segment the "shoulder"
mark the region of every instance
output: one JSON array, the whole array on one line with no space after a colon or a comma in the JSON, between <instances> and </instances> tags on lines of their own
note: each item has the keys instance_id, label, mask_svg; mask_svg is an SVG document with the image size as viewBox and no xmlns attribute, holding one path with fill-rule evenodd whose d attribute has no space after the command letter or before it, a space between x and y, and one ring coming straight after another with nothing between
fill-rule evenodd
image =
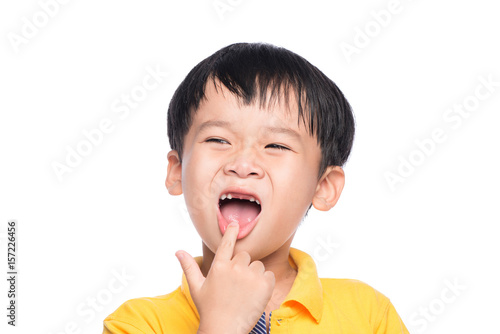
<instances>
[{"instance_id":1,"label":"shoulder","mask_svg":"<svg viewBox=\"0 0 500 334\"><path fill-rule=\"evenodd\" d=\"M382 300L388 300L388 298L378 291L369 285L359 280L353 279L344 279L324 278L320 278L321 283L324 291L347 296L352 297L374 298Z\"/></svg>"},{"instance_id":2,"label":"shoulder","mask_svg":"<svg viewBox=\"0 0 500 334\"><path fill-rule=\"evenodd\" d=\"M352 279L320 279L322 284L324 300L325 311L330 314L341 314L341 319L346 320L351 323L359 323L368 322L370 328L378 333L399 333L408 334L408 331L396 311L389 298L369 285L361 281Z\"/></svg>"},{"instance_id":3,"label":"shoulder","mask_svg":"<svg viewBox=\"0 0 500 334\"><path fill-rule=\"evenodd\" d=\"M386 312L391 303L388 297L369 285L361 281L353 279L336 279L322 278L321 281L325 303L333 303L337 307L341 306L343 308L352 309L370 316L377 318Z\"/></svg>"},{"instance_id":4,"label":"shoulder","mask_svg":"<svg viewBox=\"0 0 500 334\"><path fill-rule=\"evenodd\" d=\"M179 287L171 293L165 295L154 297L135 298L127 301L120 306L104 320L105 333L160 333L165 331L165 329L173 329L196 321L197 316Z\"/></svg>"}]
</instances>

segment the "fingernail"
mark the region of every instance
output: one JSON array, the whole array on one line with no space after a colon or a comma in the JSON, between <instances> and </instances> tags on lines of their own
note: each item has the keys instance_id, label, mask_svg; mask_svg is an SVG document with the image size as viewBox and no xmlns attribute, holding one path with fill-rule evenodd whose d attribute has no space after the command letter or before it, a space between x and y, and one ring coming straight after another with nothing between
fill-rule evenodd
<instances>
[{"instance_id":1,"label":"fingernail","mask_svg":"<svg viewBox=\"0 0 500 334\"><path fill-rule=\"evenodd\" d=\"M233 227L238 226L238 223L234 221L233 221L227 226L229 227Z\"/></svg>"},{"instance_id":2,"label":"fingernail","mask_svg":"<svg viewBox=\"0 0 500 334\"><path fill-rule=\"evenodd\" d=\"M175 254L178 259L181 260L183 259L184 255L182 252L179 252Z\"/></svg>"}]
</instances>

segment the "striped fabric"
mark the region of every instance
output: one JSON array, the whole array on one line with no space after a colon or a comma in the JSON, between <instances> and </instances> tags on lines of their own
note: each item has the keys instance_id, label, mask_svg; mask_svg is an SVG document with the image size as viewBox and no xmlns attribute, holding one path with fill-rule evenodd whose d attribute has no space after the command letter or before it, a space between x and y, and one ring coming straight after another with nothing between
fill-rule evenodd
<instances>
[{"instance_id":1,"label":"striped fabric","mask_svg":"<svg viewBox=\"0 0 500 334\"><path fill-rule=\"evenodd\" d=\"M259 320L255 326L249 334L268 334L270 333L271 321L271 316L272 312L270 312L269 317L269 332L266 332L266 326L265 315L265 311L261 316Z\"/></svg>"}]
</instances>

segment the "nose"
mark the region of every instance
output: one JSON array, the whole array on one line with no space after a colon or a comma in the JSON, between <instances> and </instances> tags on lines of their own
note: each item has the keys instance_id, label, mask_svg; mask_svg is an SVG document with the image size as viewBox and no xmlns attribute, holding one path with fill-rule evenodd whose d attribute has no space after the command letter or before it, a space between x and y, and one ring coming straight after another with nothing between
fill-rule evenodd
<instances>
[{"instance_id":1,"label":"nose","mask_svg":"<svg viewBox=\"0 0 500 334\"><path fill-rule=\"evenodd\" d=\"M224 174L229 175L237 176L241 178L259 178L263 177L264 173L262 168L253 158L248 155L243 155L243 154L236 157L229 162L224 166Z\"/></svg>"}]
</instances>

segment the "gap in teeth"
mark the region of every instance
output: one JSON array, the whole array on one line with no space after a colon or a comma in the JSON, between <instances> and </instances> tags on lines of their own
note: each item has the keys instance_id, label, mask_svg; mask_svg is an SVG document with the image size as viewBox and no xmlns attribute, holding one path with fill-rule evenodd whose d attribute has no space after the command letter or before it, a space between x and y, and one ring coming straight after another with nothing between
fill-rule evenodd
<instances>
[{"instance_id":1,"label":"gap in teeth","mask_svg":"<svg viewBox=\"0 0 500 334\"><path fill-rule=\"evenodd\" d=\"M222 194L220 198L220 200L231 199L233 198L231 194ZM249 201L252 202L256 202L259 206L260 204L260 202L253 197L250 197Z\"/></svg>"}]
</instances>

